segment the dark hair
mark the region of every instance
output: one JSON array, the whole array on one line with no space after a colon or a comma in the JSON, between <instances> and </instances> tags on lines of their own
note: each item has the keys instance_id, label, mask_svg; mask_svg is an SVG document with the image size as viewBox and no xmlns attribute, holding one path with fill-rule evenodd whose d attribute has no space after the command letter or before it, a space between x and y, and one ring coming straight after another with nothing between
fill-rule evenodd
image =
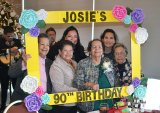
<instances>
[{"instance_id":1,"label":"dark hair","mask_svg":"<svg viewBox=\"0 0 160 113\"><path fill-rule=\"evenodd\" d=\"M118 41L118 37L116 33L113 29L105 29L103 33L101 35L101 40L104 39L106 33L110 32L114 35L115 43L119 42Z\"/></svg>"},{"instance_id":2,"label":"dark hair","mask_svg":"<svg viewBox=\"0 0 160 113\"><path fill-rule=\"evenodd\" d=\"M56 35L56 33L55 29L52 27L51 27L46 30L46 34L50 31L51 31L55 32Z\"/></svg>"},{"instance_id":3,"label":"dark hair","mask_svg":"<svg viewBox=\"0 0 160 113\"><path fill-rule=\"evenodd\" d=\"M38 37L38 44L41 38L47 38L49 41L49 39L48 35L44 33L40 33Z\"/></svg>"},{"instance_id":4,"label":"dark hair","mask_svg":"<svg viewBox=\"0 0 160 113\"><path fill-rule=\"evenodd\" d=\"M87 51L90 52L91 50L92 44L94 41L98 41L101 42L103 51L105 50L105 46L104 45L100 39L95 39L91 40L88 44Z\"/></svg>"},{"instance_id":5,"label":"dark hair","mask_svg":"<svg viewBox=\"0 0 160 113\"><path fill-rule=\"evenodd\" d=\"M120 43L116 43L113 48L113 52L115 53L115 49L119 47L122 47L125 51L127 57L128 54L128 50L126 46L124 44Z\"/></svg>"},{"instance_id":6,"label":"dark hair","mask_svg":"<svg viewBox=\"0 0 160 113\"><path fill-rule=\"evenodd\" d=\"M74 45L71 41L67 40L64 40L60 42L59 50L61 50L62 51L64 47L64 46L69 45L73 48L74 51Z\"/></svg>"},{"instance_id":7,"label":"dark hair","mask_svg":"<svg viewBox=\"0 0 160 113\"><path fill-rule=\"evenodd\" d=\"M3 30L4 28L4 34L11 33L15 32L14 31L13 27L9 26L4 26Z\"/></svg>"},{"instance_id":8,"label":"dark hair","mask_svg":"<svg viewBox=\"0 0 160 113\"><path fill-rule=\"evenodd\" d=\"M71 31L75 30L77 34L77 41L78 39L76 46L82 46L80 42L80 37L77 29L73 26L69 26L64 32L62 37L60 41L66 40L65 39L65 38L69 31Z\"/></svg>"}]
</instances>

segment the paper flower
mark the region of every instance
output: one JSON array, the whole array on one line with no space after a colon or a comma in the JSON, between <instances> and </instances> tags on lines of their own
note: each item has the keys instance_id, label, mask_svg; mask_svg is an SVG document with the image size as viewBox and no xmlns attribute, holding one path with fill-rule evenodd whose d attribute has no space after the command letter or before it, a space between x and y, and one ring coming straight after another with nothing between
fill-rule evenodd
<instances>
[{"instance_id":1,"label":"paper flower","mask_svg":"<svg viewBox=\"0 0 160 113\"><path fill-rule=\"evenodd\" d=\"M43 104L47 104L50 100L50 98L48 94L49 93L45 93L45 94L41 96L42 102Z\"/></svg>"},{"instance_id":2,"label":"paper flower","mask_svg":"<svg viewBox=\"0 0 160 113\"><path fill-rule=\"evenodd\" d=\"M140 85L135 89L134 96L135 97L136 97L140 99L141 100L143 100L144 96L145 98L146 90L147 88L142 85Z\"/></svg>"},{"instance_id":3,"label":"paper flower","mask_svg":"<svg viewBox=\"0 0 160 113\"><path fill-rule=\"evenodd\" d=\"M143 9L137 8L135 9L134 10L131 14L132 21L137 24L139 24L143 22L144 20L144 14L142 10Z\"/></svg>"},{"instance_id":4,"label":"paper flower","mask_svg":"<svg viewBox=\"0 0 160 113\"><path fill-rule=\"evenodd\" d=\"M147 29L140 27L139 26L135 32L135 37L138 44L143 44L148 38L148 34Z\"/></svg>"},{"instance_id":5,"label":"paper flower","mask_svg":"<svg viewBox=\"0 0 160 113\"><path fill-rule=\"evenodd\" d=\"M42 103L42 102L41 98L37 96L37 95L33 93L33 94L30 95L25 98L24 102L26 107L29 112L37 111L40 110Z\"/></svg>"},{"instance_id":6,"label":"paper flower","mask_svg":"<svg viewBox=\"0 0 160 113\"><path fill-rule=\"evenodd\" d=\"M128 15L124 18L123 22L126 24L130 24L131 22L131 17L132 16Z\"/></svg>"},{"instance_id":7,"label":"paper flower","mask_svg":"<svg viewBox=\"0 0 160 113\"><path fill-rule=\"evenodd\" d=\"M37 22L38 24L38 19L37 15L35 11L31 9L27 10L24 10L21 14L20 18L19 19L19 23L24 26L24 27L29 29L35 26L36 26Z\"/></svg>"},{"instance_id":8,"label":"paper flower","mask_svg":"<svg viewBox=\"0 0 160 113\"><path fill-rule=\"evenodd\" d=\"M36 91L37 87L38 87L38 83L37 79L29 76L25 76L25 78L23 79L21 84L20 85L21 89L25 92L28 92L30 94Z\"/></svg>"},{"instance_id":9,"label":"paper flower","mask_svg":"<svg viewBox=\"0 0 160 113\"><path fill-rule=\"evenodd\" d=\"M37 14L39 20L45 20L45 18L46 18L48 14L47 13L44 9L41 9L35 13Z\"/></svg>"},{"instance_id":10,"label":"paper flower","mask_svg":"<svg viewBox=\"0 0 160 113\"><path fill-rule=\"evenodd\" d=\"M129 95L131 95L134 91L134 86L133 85L129 85L127 88L127 90L126 90Z\"/></svg>"},{"instance_id":11,"label":"paper flower","mask_svg":"<svg viewBox=\"0 0 160 113\"><path fill-rule=\"evenodd\" d=\"M112 64L109 62L104 62L103 65L104 70L105 69L110 68L108 67Z\"/></svg>"},{"instance_id":12,"label":"paper flower","mask_svg":"<svg viewBox=\"0 0 160 113\"><path fill-rule=\"evenodd\" d=\"M138 27L138 25L136 24L131 24L129 28L130 33L131 32L135 32Z\"/></svg>"},{"instance_id":13,"label":"paper flower","mask_svg":"<svg viewBox=\"0 0 160 113\"><path fill-rule=\"evenodd\" d=\"M139 78L135 77L132 82L132 85L135 87L139 86L141 81L140 82Z\"/></svg>"},{"instance_id":14,"label":"paper flower","mask_svg":"<svg viewBox=\"0 0 160 113\"><path fill-rule=\"evenodd\" d=\"M40 97L44 94L44 90L43 90L42 86L40 86L36 89L35 94Z\"/></svg>"},{"instance_id":15,"label":"paper flower","mask_svg":"<svg viewBox=\"0 0 160 113\"><path fill-rule=\"evenodd\" d=\"M31 36L34 37L38 37L39 33L40 33L40 29L36 26L32 28L29 30Z\"/></svg>"},{"instance_id":16,"label":"paper flower","mask_svg":"<svg viewBox=\"0 0 160 113\"><path fill-rule=\"evenodd\" d=\"M123 20L126 16L127 15L127 11L125 7L120 5L115 5L112 10L112 13L114 17L120 21L124 21Z\"/></svg>"},{"instance_id":17,"label":"paper flower","mask_svg":"<svg viewBox=\"0 0 160 113\"><path fill-rule=\"evenodd\" d=\"M108 62L104 62L102 66L103 70L104 68L104 73L107 72L113 71L112 70L112 66L110 61L106 61Z\"/></svg>"}]
</instances>

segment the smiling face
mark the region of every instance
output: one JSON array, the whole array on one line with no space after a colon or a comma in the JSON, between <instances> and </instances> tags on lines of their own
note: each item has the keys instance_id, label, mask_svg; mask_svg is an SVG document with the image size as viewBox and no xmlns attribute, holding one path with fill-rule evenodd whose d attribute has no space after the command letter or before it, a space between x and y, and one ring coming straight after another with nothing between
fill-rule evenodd
<instances>
[{"instance_id":1,"label":"smiling face","mask_svg":"<svg viewBox=\"0 0 160 113\"><path fill-rule=\"evenodd\" d=\"M39 49L39 55L43 58L45 58L48 53L49 49L49 39L47 38L40 38L39 41L38 45Z\"/></svg>"},{"instance_id":2,"label":"smiling face","mask_svg":"<svg viewBox=\"0 0 160 113\"><path fill-rule=\"evenodd\" d=\"M101 42L96 40L97 41L93 41L91 45L91 49L90 54L92 57L101 57L103 53L103 47Z\"/></svg>"},{"instance_id":3,"label":"smiling face","mask_svg":"<svg viewBox=\"0 0 160 113\"><path fill-rule=\"evenodd\" d=\"M66 62L70 62L73 56L73 47L70 45L66 45L61 49L63 50L59 50L59 54L61 58L65 60Z\"/></svg>"},{"instance_id":4,"label":"smiling face","mask_svg":"<svg viewBox=\"0 0 160 113\"><path fill-rule=\"evenodd\" d=\"M125 62L126 60L126 53L124 48L122 47L117 47L116 49L115 47L114 53L115 57L115 61L119 64L121 64Z\"/></svg>"},{"instance_id":5,"label":"smiling face","mask_svg":"<svg viewBox=\"0 0 160 113\"><path fill-rule=\"evenodd\" d=\"M103 44L104 42L105 47L112 48L112 47L115 43L116 42L115 39L114 34L111 32L106 32L104 38L102 40Z\"/></svg>"},{"instance_id":6,"label":"smiling face","mask_svg":"<svg viewBox=\"0 0 160 113\"><path fill-rule=\"evenodd\" d=\"M65 40L68 40L72 42L73 44L77 44L78 40L77 32L74 30L70 30L72 31L69 31L65 38Z\"/></svg>"}]
</instances>

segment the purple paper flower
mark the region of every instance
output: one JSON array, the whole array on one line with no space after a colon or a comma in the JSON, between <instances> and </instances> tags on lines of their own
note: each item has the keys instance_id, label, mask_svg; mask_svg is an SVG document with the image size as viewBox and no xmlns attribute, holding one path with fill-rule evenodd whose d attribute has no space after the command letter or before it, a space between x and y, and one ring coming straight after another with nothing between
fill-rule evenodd
<instances>
[{"instance_id":1,"label":"purple paper flower","mask_svg":"<svg viewBox=\"0 0 160 113\"><path fill-rule=\"evenodd\" d=\"M139 24L143 22L144 20L144 14L142 10L143 9L137 8L135 9L134 10L131 14L132 21L137 24Z\"/></svg>"},{"instance_id":2,"label":"purple paper flower","mask_svg":"<svg viewBox=\"0 0 160 113\"><path fill-rule=\"evenodd\" d=\"M40 33L40 29L36 26L32 28L29 30L31 36L34 37L38 37L39 33Z\"/></svg>"},{"instance_id":3,"label":"purple paper flower","mask_svg":"<svg viewBox=\"0 0 160 113\"><path fill-rule=\"evenodd\" d=\"M135 87L139 86L141 81L140 81L138 77L135 77L133 81L132 82L133 86Z\"/></svg>"},{"instance_id":4,"label":"purple paper flower","mask_svg":"<svg viewBox=\"0 0 160 113\"><path fill-rule=\"evenodd\" d=\"M37 96L37 95L33 93L33 94L30 95L26 97L24 101L25 103L25 105L28 111L30 112L37 111L41 108L42 102L41 98Z\"/></svg>"}]
</instances>

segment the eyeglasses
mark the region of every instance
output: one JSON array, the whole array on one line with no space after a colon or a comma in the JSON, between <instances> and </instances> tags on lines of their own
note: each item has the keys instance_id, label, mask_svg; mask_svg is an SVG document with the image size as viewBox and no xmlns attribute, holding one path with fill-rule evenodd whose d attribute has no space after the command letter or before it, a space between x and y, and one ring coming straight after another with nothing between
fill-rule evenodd
<instances>
[{"instance_id":1,"label":"eyeglasses","mask_svg":"<svg viewBox=\"0 0 160 113\"><path fill-rule=\"evenodd\" d=\"M90 48L95 49L102 49L102 46L93 46Z\"/></svg>"},{"instance_id":2,"label":"eyeglasses","mask_svg":"<svg viewBox=\"0 0 160 113\"><path fill-rule=\"evenodd\" d=\"M118 53L115 52L114 54L115 56L119 56L126 55L126 53L124 52L118 52L120 53L116 52Z\"/></svg>"}]
</instances>

